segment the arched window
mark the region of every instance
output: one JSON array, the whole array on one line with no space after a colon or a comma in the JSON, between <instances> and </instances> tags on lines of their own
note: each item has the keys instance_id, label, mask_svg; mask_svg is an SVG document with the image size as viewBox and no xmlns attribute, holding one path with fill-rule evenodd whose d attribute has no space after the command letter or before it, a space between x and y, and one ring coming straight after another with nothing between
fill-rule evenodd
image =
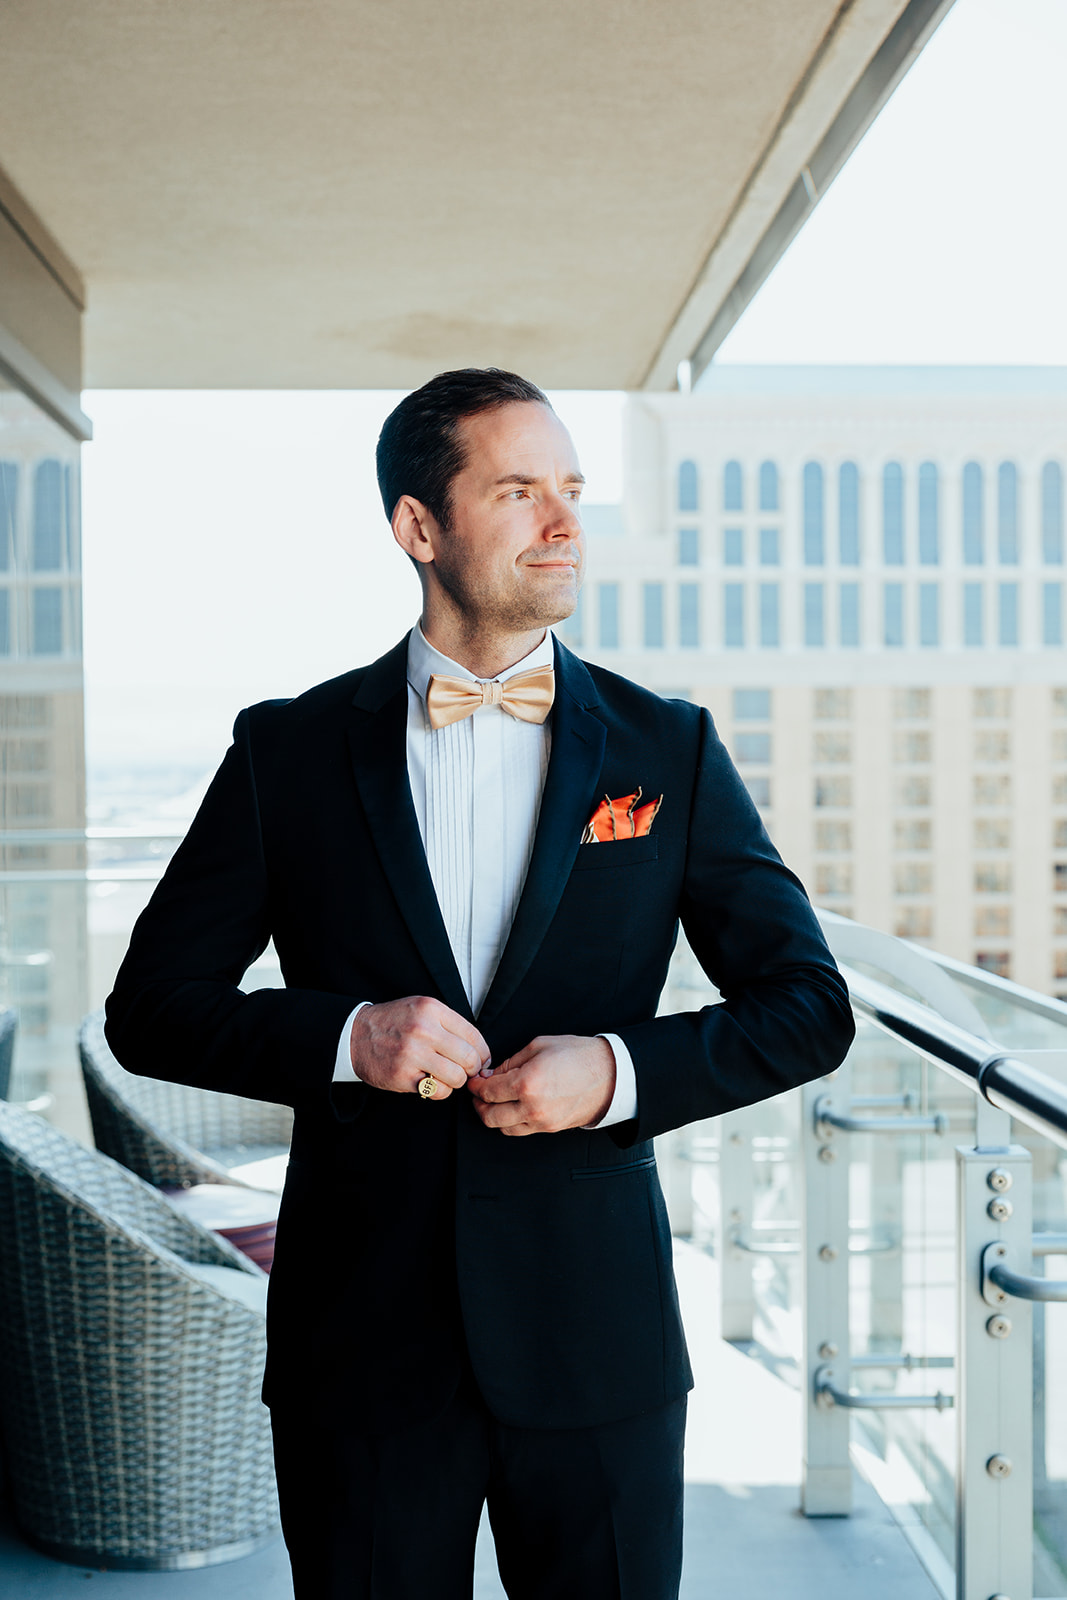
<instances>
[{"instance_id":1,"label":"arched window","mask_svg":"<svg viewBox=\"0 0 1067 1600\"><path fill-rule=\"evenodd\" d=\"M771 461L764 461L759 467L759 507L761 511L779 511L779 479L777 465Z\"/></svg>"},{"instance_id":2,"label":"arched window","mask_svg":"<svg viewBox=\"0 0 1067 1600\"><path fill-rule=\"evenodd\" d=\"M61 463L54 459L46 459L37 466L34 479L34 496L32 566L34 571L53 571L61 569L62 561L64 484Z\"/></svg>"},{"instance_id":3,"label":"arched window","mask_svg":"<svg viewBox=\"0 0 1067 1600\"><path fill-rule=\"evenodd\" d=\"M904 517L903 494L903 469L899 462L890 462L883 468L883 557L886 565L904 565Z\"/></svg>"},{"instance_id":4,"label":"arched window","mask_svg":"<svg viewBox=\"0 0 1067 1600\"><path fill-rule=\"evenodd\" d=\"M859 473L855 462L844 462L839 469L839 558L841 565L858 566L860 561L859 502Z\"/></svg>"},{"instance_id":5,"label":"arched window","mask_svg":"<svg viewBox=\"0 0 1067 1600\"><path fill-rule=\"evenodd\" d=\"M1016 466L1010 462L1002 462L998 468L997 493L998 525L998 556L1001 564L1017 564L1019 559L1018 538L1018 476Z\"/></svg>"},{"instance_id":6,"label":"arched window","mask_svg":"<svg viewBox=\"0 0 1067 1600\"><path fill-rule=\"evenodd\" d=\"M697 510L699 502L697 465L691 460L684 460L678 466L678 510L690 512Z\"/></svg>"},{"instance_id":7,"label":"arched window","mask_svg":"<svg viewBox=\"0 0 1067 1600\"><path fill-rule=\"evenodd\" d=\"M984 559L983 536L983 476L981 466L975 462L969 462L963 468L963 560L966 565L981 565Z\"/></svg>"},{"instance_id":8,"label":"arched window","mask_svg":"<svg viewBox=\"0 0 1067 1600\"><path fill-rule=\"evenodd\" d=\"M821 565L824 560L824 481L823 468L817 463L808 461L803 470L803 512L804 558L806 565Z\"/></svg>"},{"instance_id":9,"label":"arched window","mask_svg":"<svg viewBox=\"0 0 1067 1600\"><path fill-rule=\"evenodd\" d=\"M18 466L16 462L2 461L0 465L0 570L8 570L12 562L15 538L18 482Z\"/></svg>"},{"instance_id":10,"label":"arched window","mask_svg":"<svg viewBox=\"0 0 1067 1600\"><path fill-rule=\"evenodd\" d=\"M1042 467L1041 489L1042 553L1045 564L1062 564L1064 557L1063 524L1063 475L1060 463L1050 460Z\"/></svg>"},{"instance_id":11,"label":"arched window","mask_svg":"<svg viewBox=\"0 0 1067 1600\"><path fill-rule=\"evenodd\" d=\"M935 463L924 462L919 465L918 480L918 506L919 562L926 565L936 565L939 560L939 472Z\"/></svg>"},{"instance_id":12,"label":"arched window","mask_svg":"<svg viewBox=\"0 0 1067 1600\"><path fill-rule=\"evenodd\" d=\"M726 463L723 470L723 509L729 511L740 511L743 507L743 481L741 463L735 459Z\"/></svg>"}]
</instances>

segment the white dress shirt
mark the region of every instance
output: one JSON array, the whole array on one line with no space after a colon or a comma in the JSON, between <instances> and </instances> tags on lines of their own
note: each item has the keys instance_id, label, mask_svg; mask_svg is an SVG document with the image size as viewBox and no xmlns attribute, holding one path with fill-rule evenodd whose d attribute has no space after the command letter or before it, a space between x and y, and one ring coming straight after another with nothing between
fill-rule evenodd
<instances>
[{"instance_id":1,"label":"white dress shirt","mask_svg":"<svg viewBox=\"0 0 1067 1600\"><path fill-rule=\"evenodd\" d=\"M551 715L544 725L520 721L498 706L484 706L460 721L433 731L429 725L425 697L432 674L478 681L469 670L435 650L417 625L410 635L408 653L407 766L413 802L431 876L456 964L475 1018L485 1000L508 938L530 862L551 747ZM633 1118L637 1110L636 1078L630 1052L616 1035L604 1034L615 1056L616 1084L610 1107L597 1126L601 1128ZM363 1002L347 1018L338 1046L333 1082L359 1082L351 1063L351 1029ZM553 638L550 632L533 652L498 675L501 682L520 672L553 665Z\"/></svg>"}]
</instances>

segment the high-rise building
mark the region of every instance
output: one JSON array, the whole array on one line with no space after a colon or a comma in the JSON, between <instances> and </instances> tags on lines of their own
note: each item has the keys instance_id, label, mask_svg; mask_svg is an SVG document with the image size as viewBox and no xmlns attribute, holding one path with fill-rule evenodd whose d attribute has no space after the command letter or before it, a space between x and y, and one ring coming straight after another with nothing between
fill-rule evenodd
<instances>
[{"instance_id":1,"label":"high-rise building","mask_svg":"<svg viewBox=\"0 0 1067 1600\"><path fill-rule=\"evenodd\" d=\"M580 612L563 632L589 656L666 694L683 694L708 706L777 842L818 903L1067 999L1067 674L1064 650L1067 369L721 367L710 370L697 394L635 395L626 406L624 503L617 512L592 507L589 574Z\"/></svg>"}]
</instances>

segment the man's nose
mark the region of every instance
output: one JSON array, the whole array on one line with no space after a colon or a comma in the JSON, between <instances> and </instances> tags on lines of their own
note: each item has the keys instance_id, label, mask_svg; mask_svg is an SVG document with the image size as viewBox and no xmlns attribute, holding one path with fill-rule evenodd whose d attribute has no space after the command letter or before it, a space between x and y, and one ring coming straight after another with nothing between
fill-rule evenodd
<instances>
[{"instance_id":1,"label":"man's nose","mask_svg":"<svg viewBox=\"0 0 1067 1600\"><path fill-rule=\"evenodd\" d=\"M572 501L557 495L555 504L551 506L546 520L545 535L550 538L572 540L583 532L577 506Z\"/></svg>"}]
</instances>

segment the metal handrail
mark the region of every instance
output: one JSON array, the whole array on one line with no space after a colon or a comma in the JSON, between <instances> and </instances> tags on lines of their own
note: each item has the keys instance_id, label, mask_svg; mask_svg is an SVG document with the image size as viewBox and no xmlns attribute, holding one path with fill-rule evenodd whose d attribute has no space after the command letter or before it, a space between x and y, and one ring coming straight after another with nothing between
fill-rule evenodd
<instances>
[{"instance_id":1,"label":"metal handrail","mask_svg":"<svg viewBox=\"0 0 1067 1600\"><path fill-rule=\"evenodd\" d=\"M939 1413L954 1407L954 1397L938 1391L933 1395L912 1396L895 1394L871 1395L838 1388L833 1382L833 1366L817 1367L814 1377L814 1390L817 1403L827 1407L874 1411L916 1409L936 1409Z\"/></svg>"},{"instance_id":2,"label":"metal handrail","mask_svg":"<svg viewBox=\"0 0 1067 1600\"><path fill-rule=\"evenodd\" d=\"M987 1303L994 1306L1001 1306L1007 1296L1034 1302L1054 1303L1067 1301L1067 1280L1058 1280L1015 1272L1008 1263L1009 1249L1005 1243L998 1241L988 1245L982 1252L982 1294Z\"/></svg>"},{"instance_id":3,"label":"metal handrail","mask_svg":"<svg viewBox=\"0 0 1067 1600\"><path fill-rule=\"evenodd\" d=\"M893 1134L928 1133L943 1135L948 1131L949 1121L947 1115L939 1112L929 1116L913 1115L898 1117L866 1117L833 1111L832 1096L828 1094L820 1097L815 1103L813 1115L816 1126L827 1125L849 1132L858 1133L889 1133Z\"/></svg>"}]
</instances>

